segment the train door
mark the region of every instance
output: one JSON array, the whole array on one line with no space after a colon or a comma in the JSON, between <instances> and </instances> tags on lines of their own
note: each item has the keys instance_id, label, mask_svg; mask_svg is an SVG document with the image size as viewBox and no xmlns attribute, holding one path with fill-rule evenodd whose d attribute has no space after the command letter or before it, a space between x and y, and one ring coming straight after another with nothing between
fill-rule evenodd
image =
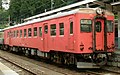
<instances>
[{"instance_id":1,"label":"train door","mask_svg":"<svg viewBox=\"0 0 120 75\"><path fill-rule=\"evenodd\" d=\"M8 35L8 44L11 45L11 31L9 31L7 37Z\"/></svg>"},{"instance_id":2,"label":"train door","mask_svg":"<svg viewBox=\"0 0 120 75\"><path fill-rule=\"evenodd\" d=\"M95 22L95 27L94 25L95 29L95 51L103 51L104 49L104 44L105 46L104 39L105 41L104 35L105 31L104 26L104 19L96 19Z\"/></svg>"},{"instance_id":3,"label":"train door","mask_svg":"<svg viewBox=\"0 0 120 75\"><path fill-rule=\"evenodd\" d=\"M73 24L73 19L70 18L69 21L69 29L68 27L69 31L68 42L68 49L73 50L74 48L74 44L73 40L74 40L73 30L73 26L74 22Z\"/></svg>"},{"instance_id":4,"label":"train door","mask_svg":"<svg viewBox=\"0 0 120 75\"><path fill-rule=\"evenodd\" d=\"M46 23L42 26L44 27L43 40L43 50L47 50L48 48L48 24Z\"/></svg>"}]
</instances>

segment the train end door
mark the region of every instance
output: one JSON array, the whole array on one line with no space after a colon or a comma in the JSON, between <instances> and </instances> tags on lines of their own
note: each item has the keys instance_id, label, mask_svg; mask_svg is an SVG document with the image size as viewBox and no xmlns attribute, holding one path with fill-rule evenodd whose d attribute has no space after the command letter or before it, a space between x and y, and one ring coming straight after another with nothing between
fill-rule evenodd
<instances>
[{"instance_id":1,"label":"train end door","mask_svg":"<svg viewBox=\"0 0 120 75\"><path fill-rule=\"evenodd\" d=\"M11 44L11 31L8 31L7 36L7 41L10 46Z\"/></svg>"},{"instance_id":2,"label":"train end door","mask_svg":"<svg viewBox=\"0 0 120 75\"><path fill-rule=\"evenodd\" d=\"M69 26L68 30L69 28L68 32L69 30L68 41L68 49L70 50L74 50L74 42L72 41L74 41L73 28L73 18L70 18L69 21Z\"/></svg>"},{"instance_id":3,"label":"train end door","mask_svg":"<svg viewBox=\"0 0 120 75\"><path fill-rule=\"evenodd\" d=\"M106 21L107 21L105 17L98 17L94 19L94 23L93 32L93 51L95 52L99 52L97 51L102 52L106 52L107 50L107 26Z\"/></svg>"},{"instance_id":4,"label":"train end door","mask_svg":"<svg viewBox=\"0 0 120 75\"><path fill-rule=\"evenodd\" d=\"M96 37L95 42L95 46L96 44L95 48L96 46L95 51L104 51L105 49L104 48L105 42L104 44L105 39L104 32L105 34L104 30L105 32L104 25L104 20L102 19L96 19L95 22L95 39Z\"/></svg>"},{"instance_id":5,"label":"train end door","mask_svg":"<svg viewBox=\"0 0 120 75\"><path fill-rule=\"evenodd\" d=\"M43 26L44 28L44 29L43 33L44 31L43 36L43 50L46 51L48 50L48 24L46 22Z\"/></svg>"}]
</instances>

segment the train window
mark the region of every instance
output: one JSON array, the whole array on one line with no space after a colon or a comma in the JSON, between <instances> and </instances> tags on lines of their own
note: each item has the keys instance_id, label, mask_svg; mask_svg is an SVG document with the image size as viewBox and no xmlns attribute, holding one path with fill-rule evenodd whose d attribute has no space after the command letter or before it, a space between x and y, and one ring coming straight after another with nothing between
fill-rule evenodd
<instances>
[{"instance_id":1,"label":"train window","mask_svg":"<svg viewBox=\"0 0 120 75\"><path fill-rule=\"evenodd\" d=\"M113 22L110 20L108 20L107 23L107 32L113 32Z\"/></svg>"},{"instance_id":2,"label":"train window","mask_svg":"<svg viewBox=\"0 0 120 75\"><path fill-rule=\"evenodd\" d=\"M9 36L12 37L12 31L10 31Z\"/></svg>"},{"instance_id":3,"label":"train window","mask_svg":"<svg viewBox=\"0 0 120 75\"><path fill-rule=\"evenodd\" d=\"M26 37L26 29L24 29L24 37Z\"/></svg>"},{"instance_id":4,"label":"train window","mask_svg":"<svg viewBox=\"0 0 120 75\"><path fill-rule=\"evenodd\" d=\"M18 29L16 33L17 34L16 37L18 37L19 33Z\"/></svg>"},{"instance_id":5,"label":"train window","mask_svg":"<svg viewBox=\"0 0 120 75\"><path fill-rule=\"evenodd\" d=\"M11 37L11 30L8 34L8 37Z\"/></svg>"},{"instance_id":6,"label":"train window","mask_svg":"<svg viewBox=\"0 0 120 75\"><path fill-rule=\"evenodd\" d=\"M92 21L89 19L84 19L80 20L81 27L80 25L81 32L91 32L92 30Z\"/></svg>"},{"instance_id":7,"label":"train window","mask_svg":"<svg viewBox=\"0 0 120 75\"><path fill-rule=\"evenodd\" d=\"M34 36L37 36L37 27L34 27Z\"/></svg>"},{"instance_id":8,"label":"train window","mask_svg":"<svg viewBox=\"0 0 120 75\"><path fill-rule=\"evenodd\" d=\"M48 32L48 27L47 24L44 28L44 31L46 35Z\"/></svg>"},{"instance_id":9,"label":"train window","mask_svg":"<svg viewBox=\"0 0 120 75\"><path fill-rule=\"evenodd\" d=\"M101 23L102 22L99 21L95 22L96 29L95 27L96 31L97 32L101 32Z\"/></svg>"},{"instance_id":10,"label":"train window","mask_svg":"<svg viewBox=\"0 0 120 75\"><path fill-rule=\"evenodd\" d=\"M32 35L32 29L30 27L28 30L28 37L31 37Z\"/></svg>"},{"instance_id":11,"label":"train window","mask_svg":"<svg viewBox=\"0 0 120 75\"><path fill-rule=\"evenodd\" d=\"M59 29L60 35L64 35L64 23L59 23L59 25L60 31Z\"/></svg>"},{"instance_id":12,"label":"train window","mask_svg":"<svg viewBox=\"0 0 120 75\"><path fill-rule=\"evenodd\" d=\"M42 34L42 27L39 27L39 35L41 38Z\"/></svg>"},{"instance_id":13,"label":"train window","mask_svg":"<svg viewBox=\"0 0 120 75\"><path fill-rule=\"evenodd\" d=\"M71 20L70 25L70 34L73 34L73 22Z\"/></svg>"},{"instance_id":14,"label":"train window","mask_svg":"<svg viewBox=\"0 0 120 75\"><path fill-rule=\"evenodd\" d=\"M20 30L20 37L22 37L22 30Z\"/></svg>"},{"instance_id":15,"label":"train window","mask_svg":"<svg viewBox=\"0 0 120 75\"><path fill-rule=\"evenodd\" d=\"M12 31L8 32L8 37L11 37L11 32Z\"/></svg>"},{"instance_id":16,"label":"train window","mask_svg":"<svg viewBox=\"0 0 120 75\"><path fill-rule=\"evenodd\" d=\"M17 29L15 32L15 37L17 37Z\"/></svg>"},{"instance_id":17,"label":"train window","mask_svg":"<svg viewBox=\"0 0 120 75\"><path fill-rule=\"evenodd\" d=\"M51 24L50 29L51 27L51 31L49 32L51 32L51 36L55 36L56 34L56 24Z\"/></svg>"},{"instance_id":18,"label":"train window","mask_svg":"<svg viewBox=\"0 0 120 75\"><path fill-rule=\"evenodd\" d=\"M14 31L14 37L16 37L16 31Z\"/></svg>"},{"instance_id":19,"label":"train window","mask_svg":"<svg viewBox=\"0 0 120 75\"><path fill-rule=\"evenodd\" d=\"M14 36L14 32L12 31L11 36L13 39Z\"/></svg>"},{"instance_id":20,"label":"train window","mask_svg":"<svg viewBox=\"0 0 120 75\"><path fill-rule=\"evenodd\" d=\"M15 38L15 32L14 30L14 35L13 35Z\"/></svg>"},{"instance_id":21,"label":"train window","mask_svg":"<svg viewBox=\"0 0 120 75\"><path fill-rule=\"evenodd\" d=\"M11 33L12 32L8 32L8 37L10 37Z\"/></svg>"},{"instance_id":22,"label":"train window","mask_svg":"<svg viewBox=\"0 0 120 75\"><path fill-rule=\"evenodd\" d=\"M7 37L9 37L9 32L7 32Z\"/></svg>"}]
</instances>

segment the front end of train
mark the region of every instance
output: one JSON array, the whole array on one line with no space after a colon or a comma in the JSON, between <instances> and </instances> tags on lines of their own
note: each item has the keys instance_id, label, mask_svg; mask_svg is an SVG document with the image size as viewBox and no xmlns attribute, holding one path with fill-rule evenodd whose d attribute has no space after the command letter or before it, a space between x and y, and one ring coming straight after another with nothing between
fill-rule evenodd
<instances>
[{"instance_id":1,"label":"front end of train","mask_svg":"<svg viewBox=\"0 0 120 75\"><path fill-rule=\"evenodd\" d=\"M85 14L84 14L80 14L79 17L81 18L80 21L80 28L79 49L82 54L83 55L79 55L76 57L81 58L77 60L77 67L80 68L98 68L102 66L107 64L108 60L112 57L112 54L115 48L115 44L114 39L115 39L114 34L114 17L113 13L110 12L106 10L103 10L99 8L98 8L93 11L94 10L89 9L89 11L84 9L85 10L83 10ZM85 15L84 16L84 17L81 16ZM88 14L85 13L90 13Z\"/></svg>"}]
</instances>

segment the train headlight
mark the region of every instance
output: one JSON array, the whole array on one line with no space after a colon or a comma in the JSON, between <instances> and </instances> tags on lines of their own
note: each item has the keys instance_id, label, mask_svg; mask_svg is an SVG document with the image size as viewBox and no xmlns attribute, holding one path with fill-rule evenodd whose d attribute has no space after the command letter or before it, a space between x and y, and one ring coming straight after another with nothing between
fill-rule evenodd
<instances>
[{"instance_id":1,"label":"train headlight","mask_svg":"<svg viewBox=\"0 0 120 75\"><path fill-rule=\"evenodd\" d=\"M106 64L107 62L107 55L105 54L98 54L96 55L95 56L95 60L96 64L101 66Z\"/></svg>"},{"instance_id":2,"label":"train headlight","mask_svg":"<svg viewBox=\"0 0 120 75\"><path fill-rule=\"evenodd\" d=\"M97 8L99 9L96 9L96 13L99 15L103 15L104 13L104 12L101 8Z\"/></svg>"}]
</instances>

